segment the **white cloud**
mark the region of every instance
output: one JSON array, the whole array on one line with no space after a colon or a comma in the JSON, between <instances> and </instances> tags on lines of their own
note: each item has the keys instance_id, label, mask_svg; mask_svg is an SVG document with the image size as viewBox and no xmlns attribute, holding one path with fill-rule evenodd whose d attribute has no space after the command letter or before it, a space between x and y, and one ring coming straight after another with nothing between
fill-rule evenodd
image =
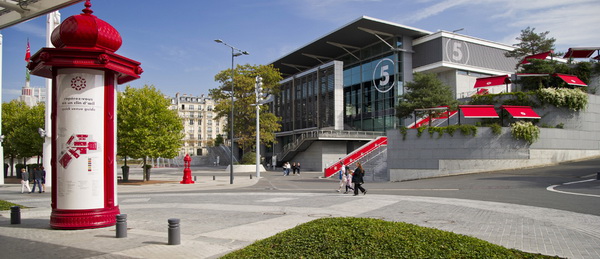
<instances>
[{"instance_id":1,"label":"white cloud","mask_svg":"<svg viewBox=\"0 0 600 259\"><path fill-rule=\"evenodd\" d=\"M32 21L27 21L13 26L13 28L19 31L26 33L26 34L41 38L46 38L46 30L45 26L41 26Z\"/></svg>"},{"instance_id":2,"label":"white cloud","mask_svg":"<svg viewBox=\"0 0 600 259\"><path fill-rule=\"evenodd\" d=\"M414 14L407 17L401 20L402 23L415 23L422 20L430 17L435 16L451 8L459 6L465 4L472 3L475 1L463 0L447 0L432 5L427 7L420 10L413 11ZM421 1L425 3L429 3L431 1Z\"/></svg>"},{"instance_id":3,"label":"white cloud","mask_svg":"<svg viewBox=\"0 0 600 259\"><path fill-rule=\"evenodd\" d=\"M486 32L480 30L477 34L484 35L496 32L497 39L491 39L509 44L517 43L515 38L520 35L520 31L528 27L536 28L536 32L550 31L549 37L555 38L557 50L562 51L569 47L578 46L599 46L600 42L596 28L600 21L600 15L596 14L600 7L600 0L573 0L569 1L559 0L476 0L472 1L462 0L448 0L440 1L422 0L417 1L419 8L410 12L414 14L400 18L401 23L414 24L418 27L418 22L432 21L436 19L445 20L449 22L461 19L463 23L476 22L479 27L485 28ZM467 13L473 16L467 21L463 16ZM465 23L464 28L476 27Z\"/></svg>"}]
</instances>

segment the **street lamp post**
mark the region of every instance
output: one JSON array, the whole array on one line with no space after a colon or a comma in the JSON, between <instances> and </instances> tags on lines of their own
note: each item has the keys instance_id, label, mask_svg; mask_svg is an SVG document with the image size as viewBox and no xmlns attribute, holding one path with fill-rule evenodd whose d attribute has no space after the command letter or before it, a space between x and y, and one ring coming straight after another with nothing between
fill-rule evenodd
<instances>
[{"instance_id":1,"label":"street lamp post","mask_svg":"<svg viewBox=\"0 0 600 259\"><path fill-rule=\"evenodd\" d=\"M234 157L233 152L234 130L234 58L238 56L245 55L249 55L249 53L236 48L226 43L219 39L216 39L215 42L220 43L226 46L231 48L232 55L231 62L231 119L230 123L231 131L230 136L231 134L231 141L230 172L230 184L233 184L233 159Z\"/></svg>"}]
</instances>

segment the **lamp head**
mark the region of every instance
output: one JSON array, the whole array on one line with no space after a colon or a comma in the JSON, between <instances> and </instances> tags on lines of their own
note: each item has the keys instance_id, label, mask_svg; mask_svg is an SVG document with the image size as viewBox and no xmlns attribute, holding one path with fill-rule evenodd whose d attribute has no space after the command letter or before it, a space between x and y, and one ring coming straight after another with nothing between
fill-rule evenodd
<instances>
[{"instance_id":1,"label":"lamp head","mask_svg":"<svg viewBox=\"0 0 600 259\"><path fill-rule=\"evenodd\" d=\"M223 41L219 39L215 39L214 41L218 43L223 43Z\"/></svg>"}]
</instances>

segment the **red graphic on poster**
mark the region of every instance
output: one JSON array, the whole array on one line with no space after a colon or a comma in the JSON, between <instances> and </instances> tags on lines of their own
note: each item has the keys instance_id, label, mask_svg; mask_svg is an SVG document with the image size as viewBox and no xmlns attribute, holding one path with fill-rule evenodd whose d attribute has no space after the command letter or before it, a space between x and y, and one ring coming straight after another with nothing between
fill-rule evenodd
<instances>
[{"instance_id":1,"label":"red graphic on poster","mask_svg":"<svg viewBox=\"0 0 600 259\"><path fill-rule=\"evenodd\" d=\"M81 155L88 154L91 150L92 152L97 150L97 142L93 141L89 135L85 134L73 134L66 143L66 149L62 151L61 158L60 156L59 162L65 169L73 159L78 159ZM90 162L88 160L88 165Z\"/></svg>"},{"instance_id":2,"label":"red graphic on poster","mask_svg":"<svg viewBox=\"0 0 600 259\"><path fill-rule=\"evenodd\" d=\"M78 90L78 91L83 89L86 88L87 84L86 79L80 76L77 76L71 79L71 87L76 90Z\"/></svg>"}]
</instances>

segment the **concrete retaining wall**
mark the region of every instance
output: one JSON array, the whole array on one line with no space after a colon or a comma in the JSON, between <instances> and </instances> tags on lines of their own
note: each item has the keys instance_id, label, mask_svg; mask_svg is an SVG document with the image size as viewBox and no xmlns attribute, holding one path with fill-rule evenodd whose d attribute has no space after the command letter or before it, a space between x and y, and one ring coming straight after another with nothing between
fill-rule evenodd
<instances>
[{"instance_id":1,"label":"concrete retaining wall","mask_svg":"<svg viewBox=\"0 0 600 259\"><path fill-rule=\"evenodd\" d=\"M589 105L585 111L577 112L551 107L540 109L535 109L542 118L538 125L545 125L555 126L559 124L565 125L563 129L553 128L541 128L540 137L537 142L529 145L524 141L515 139L511 136L510 128L504 127L500 135L493 134L490 128L480 127L476 136L464 136L458 131L452 136L445 134L439 139L436 132L432 138L426 129L421 137L417 137L417 130L409 130L404 141L402 134L398 131L388 131L388 168L390 176L390 181L399 181L449 175L540 166L553 164L566 161L578 160L600 156L600 98L595 95L589 95Z\"/></svg>"}]
</instances>

